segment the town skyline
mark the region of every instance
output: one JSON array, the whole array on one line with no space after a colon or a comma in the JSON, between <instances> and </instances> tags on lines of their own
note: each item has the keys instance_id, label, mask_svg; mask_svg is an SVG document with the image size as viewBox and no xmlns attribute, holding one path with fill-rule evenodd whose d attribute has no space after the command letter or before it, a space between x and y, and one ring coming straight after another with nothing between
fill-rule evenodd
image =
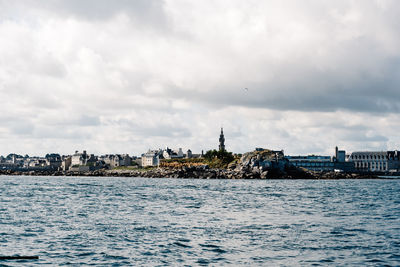
<instances>
[{"instance_id":1,"label":"town skyline","mask_svg":"<svg viewBox=\"0 0 400 267\"><path fill-rule=\"evenodd\" d=\"M160 146L153 145L144 150L140 151L129 151L117 152L113 151L103 152L99 152L96 150L89 150L84 147L80 149L74 149L68 152L52 151L46 151L43 153L29 153L22 151L16 151L4 152L0 151L0 156L6 156L11 154L15 154L23 156L28 155L31 157L41 157L48 154L56 154L68 156L78 152L91 151L91 154L98 155L132 155L136 157L139 157L148 150L155 150L174 149L178 150L183 149L184 151L189 150L197 152L204 152L215 149L220 149L221 135L220 135L218 140L216 136L213 144L208 144L203 146L204 149L196 150L191 147L186 147L179 144L174 146L169 144L164 145ZM233 151L229 149L229 143L230 139L228 139L228 147L226 150L224 144L224 150L237 154L242 154L251 151L256 148L261 147L266 149L277 150L282 150L286 152L291 151L290 149L286 149L283 147L271 147L260 145L256 145L248 150L244 151ZM287 153L293 155L323 155L325 156L333 154L337 145L333 146L335 147L328 148L324 151L329 151L326 153L305 152L303 153ZM351 151L353 152L370 151L368 152L376 151L374 152L389 151L395 151L399 150L395 147L387 149L367 149L359 148ZM221 132L217 133L222 134L223 142L225 142L225 132L221 126L220 128L219 128ZM347 151L346 147L340 146Z\"/></svg>"}]
</instances>

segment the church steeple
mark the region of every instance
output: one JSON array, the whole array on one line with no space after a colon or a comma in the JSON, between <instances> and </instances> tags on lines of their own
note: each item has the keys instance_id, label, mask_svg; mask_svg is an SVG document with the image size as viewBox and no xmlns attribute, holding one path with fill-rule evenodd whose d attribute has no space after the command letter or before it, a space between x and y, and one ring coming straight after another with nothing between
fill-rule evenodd
<instances>
[{"instance_id":1,"label":"church steeple","mask_svg":"<svg viewBox=\"0 0 400 267\"><path fill-rule=\"evenodd\" d=\"M222 126L221 128L221 133L219 139L219 151L225 151L225 143L224 145L225 140Z\"/></svg>"}]
</instances>

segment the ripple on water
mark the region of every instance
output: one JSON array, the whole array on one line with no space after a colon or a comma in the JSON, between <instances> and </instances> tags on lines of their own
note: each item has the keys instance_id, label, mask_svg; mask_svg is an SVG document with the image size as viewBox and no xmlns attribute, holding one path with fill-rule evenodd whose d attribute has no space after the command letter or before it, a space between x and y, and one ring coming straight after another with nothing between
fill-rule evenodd
<instances>
[{"instance_id":1,"label":"ripple on water","mask_svg":"<svg viewBox=\"0 0 400 267\"><path fill-rule=\"evenodd\" d=\"M197 266L225 265L288 266L295 264L316 266L337 265L383 265L400 266L400 208L400 180L326 181L308 181L304 180L288 181L250 181L161 179L74 177L12 177L2 176L0 180L0 255L39 255L41 260L22 262L27 265L35 265L154 266Z\"/></svg>"}]
</instances>

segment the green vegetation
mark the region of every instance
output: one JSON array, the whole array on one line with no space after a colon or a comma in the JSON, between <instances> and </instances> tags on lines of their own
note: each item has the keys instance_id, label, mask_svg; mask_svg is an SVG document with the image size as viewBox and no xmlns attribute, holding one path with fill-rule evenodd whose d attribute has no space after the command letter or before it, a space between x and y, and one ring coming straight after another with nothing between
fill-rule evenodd
<instances>
[{"instance_id":1,"label":"green vegetation","mask_svg":"<svg viewBox=\"0 0 400 267\"><path fill-rule=\"evenodd\" d=\"M113 168L113 170L138 170L138 167L136 166L120 166Z\"/></svg>"},{"instance_id":2,"label":"green vegetation","mask_svg":"<svg viewBox=\"0 0 400 267\"><path fill-rule=\"evenodd\" d=\"M214 149L215 150L211 150L207 151L204 157L211 168L227 168L229 164L230 163L235 160L235 158L232 154L232 152L228 152L224 150L220 150L218 151Z\"/></svg>"},{"instance_id":3,"label":"green vegetation","mask_svg":"<svg viewBox=\"0 0 400 267\"><path fill-rule=\"evenodd\" d=\"M236 161L238 156L234 156L231 152L214 150L206 151L206 154L201 158L194 158L166 159L162 159L160 166L163 167L181 168L182 166L186 166L207 165L213 168L219 168L223 169L228 167L229 163Z\"/></svg>"},{"instance_id":4,"label":"green vegetation","mask_svg":"<svg viewBox=\"0 0 400 267\"><path fill-rule=\"evenodd\" d=\"M171 163L175 162L180 163L205 163L205 162L204 158L180 158L178 159L162 159L161 162Z\"/></svg>"},{"instance_id":5,"label":"green vegetation","mask_svg":"<svg viewBox=\"0 0 400 267\"><path fill-rule=\"evenodd\" d=\"M138 171L143 172L151 170L154 170L158 168L155 166L147 166L145 167L144 167L137 169Z\"/></svg>"}]
</instances>

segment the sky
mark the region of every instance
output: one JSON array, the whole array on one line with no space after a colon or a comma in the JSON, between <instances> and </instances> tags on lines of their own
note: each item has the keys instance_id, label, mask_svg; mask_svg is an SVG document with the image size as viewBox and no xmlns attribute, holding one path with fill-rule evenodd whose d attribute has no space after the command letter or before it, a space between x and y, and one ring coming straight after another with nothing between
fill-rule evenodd
<instances>
[{"instance_id":1,"label":"sky","mask_svg":"<svg viewBox=\"0 0 400 267\"><path fill-rule=\"evenodd\" d=\"M41 155L52 152L68 154L84 150L95 154L124 153L139 155L149 150L168 147L190 149L195 153L217 148L220 128L224 128L226 149L240 154L258 147L281 150L290 155L307 154L333 155L335 145L347 151L382 150L400 149L400 0L265 0L208 0L200 1L178 0L48 0L0 0L0 155L11 153Z\"/></svg>"}]
</instances>

